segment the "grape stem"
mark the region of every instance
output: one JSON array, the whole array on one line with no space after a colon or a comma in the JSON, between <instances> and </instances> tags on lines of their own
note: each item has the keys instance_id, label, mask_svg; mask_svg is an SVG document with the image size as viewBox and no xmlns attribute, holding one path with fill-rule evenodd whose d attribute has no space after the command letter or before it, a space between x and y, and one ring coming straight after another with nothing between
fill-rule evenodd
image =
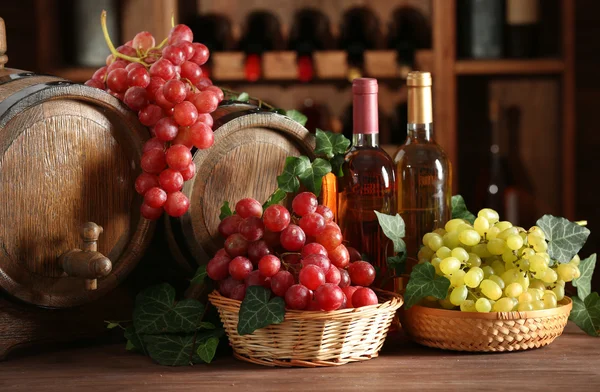
<instances>
[{"instance_id":1,"label":"grape stem","mask_svg":"<svg viewBox=\"0 0 600 392\"><path fill-rule=\"evenodd\" d=\"M109 35L107 27L106 20L107 13L104 9L101 14L101 24L104 37L108 47L114 57L119 58L132 62L140 63L146 67L149 67L149 65L143 61L141 59L125 55L117 51L112 42Z\"/></svg>"}]
</instances>

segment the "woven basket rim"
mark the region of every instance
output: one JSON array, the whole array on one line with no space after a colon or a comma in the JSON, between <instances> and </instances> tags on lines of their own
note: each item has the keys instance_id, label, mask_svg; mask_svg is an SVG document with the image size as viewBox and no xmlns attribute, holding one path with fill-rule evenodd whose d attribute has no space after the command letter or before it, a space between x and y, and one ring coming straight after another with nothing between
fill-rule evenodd
<instances>
[{"instance_id":1,"label":"woven basket rim","mask_svg":"<svg viewBox=\"0 0 600 392\"><path fill-rule=\"evenodd\" d=\"M551 309L528 311L496 312L481 313L479 312L464 312L457 310L452 310L431 308L419 305L415 305L406 311L415 313L443 318L457 318L468 319L491 320L514 320L549 317L564 314L569 314L572 308L573 301L566 295L562 300L558 302L561 306Z\"/></svg>"}]
</instances>

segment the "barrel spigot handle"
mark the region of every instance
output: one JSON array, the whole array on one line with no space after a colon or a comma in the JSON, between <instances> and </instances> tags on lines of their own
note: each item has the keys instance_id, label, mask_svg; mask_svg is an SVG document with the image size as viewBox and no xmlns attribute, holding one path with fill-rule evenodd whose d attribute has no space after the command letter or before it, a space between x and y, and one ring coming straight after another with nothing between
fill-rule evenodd
<instances>
[{"instance_id":1,"label":"barrel spigot handle","mask_svg":"<svg viewBox=\"0 0 600 392\"><path fill-rule=\"evenodd\" d=\"M97 250L97 242L100 235L103 231L102 227L93 222L87 222L81 226L80 234L83 242L82 249L73 249L62 254L59 258L59 262L67 276L85 278L85 287L88 291L97 289L97 278L108 276L112 269L112 265L111 261Z\"/></svg>"},{"instance_id":2,"label":"barrel spigot handle","mask_svg":"<svg viewBox=\"0 0 600 392\"><path fill-rule=\"evenodd\" d=\"M4 68L4 64L6 64L8 60L8 58L6 54L7 50L7 45L6 32L4 20L0 17L0 70Z\"/></svg>"}]
</instances>

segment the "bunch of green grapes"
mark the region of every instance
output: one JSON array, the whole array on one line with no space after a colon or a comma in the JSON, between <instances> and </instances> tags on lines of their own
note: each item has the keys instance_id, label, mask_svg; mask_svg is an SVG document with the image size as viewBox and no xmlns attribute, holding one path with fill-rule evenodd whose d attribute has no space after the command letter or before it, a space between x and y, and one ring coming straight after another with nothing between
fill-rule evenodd
<instances>
[{"instance_id":1,"label":"bunch of green grapes","mask_svg":"<svg viewBox=\"0 0 600 392\"><path fill-rule=\"evenodd\" d=\"M423 238L423 246L418 253L419 263L429 262L435 267L436 273L449 279L451 283L446 299L438 300L432 297L426 298L424 305L452 309L459 307L461 311L474 312L487 312L528 311L555 308L565 295L565 283L580 277L579 263L580 259L577 255L568 263L560 264L550 258L547 252L547 244L544 232L536 226L526 230L507 221L499 221L499 215L495 210L485 208L480 211L473 225L462 219L453 219L447 222L444 229L437 229L433 232L425 234Z\"/></svg>"}]
</instances>

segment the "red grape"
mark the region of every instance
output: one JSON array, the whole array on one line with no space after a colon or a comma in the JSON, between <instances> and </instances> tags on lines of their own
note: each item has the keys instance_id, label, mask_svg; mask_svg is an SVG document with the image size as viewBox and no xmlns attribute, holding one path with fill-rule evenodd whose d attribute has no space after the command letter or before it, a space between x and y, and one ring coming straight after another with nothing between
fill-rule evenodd
<instances>
[{"instance_id":1,"label":"red grape","mask_svg":"<svg viewBox=\"0 0 600 392\"><path fill-rule=\"evenodd\" d=\"M306 309L304 310L311 311L322 311L318 302L316 299L312 298L309 303Z\"/></svg>"},{"instance_id":2,"label":"red grape","mask_svg":"<svg viewBox=\"0 0 600 392\"><path fill-rule=\"evenodd\" d=\"M326 225L325 229L318 235L316 237L317 242L324 246L328 251L336 248L342 243L343 239L341 232L338 227L330 223Z\"/></svg>"},{"instance_id":3,"label":"red grape","mask_svg":"<svg viewBox=\"0 0 600 392\"><path fill-rule=\"evenodd\" d=\"M329 223L333 222L334 216L333 212L326 206L322 205L318 205L316 210L316 214L317 213L324 217L326 224Z\"/></svg>"},{"instance_id":4,"label":"red grape","mask_svg":"<svg viewBox=\"0 0 600 392\"><path fill-rule=\"evenodd\" d=\"M328 252L328 256L332 264L338 267L343 268L349 265L350 261L350 258L348 250L345 245L342 244L334 249Z\"/></svg>"},{"instance_id":5,"label":"red grape","mask_svg":"<svg viewBox=\"0 0 600 392\"><path fill-rule=\"evenodd\" d=\"M213 85L212 81L207 77L204 77L204 75L196 85L195 85L198 89L203 90Z\"/></svg>"},{"instance_id":6,"label":"red grape","mask_svg":"<svg viewBox=\"0 0 600 392\"><path fill-rule=\"evenodd\" d=\"M214 136L213 132L209 126L205 123L198 121L189 128L190 135L190 139L193 145L200 149L206 149L212 146L214 142Z\"/></svg>"},{"instance_id":7,"label":"red grape","mask_svg":"<svg viewBox=\"0 0 600 392\"><path fill-rule=\"evenodd\" d=\"M337 284L342 288L350 286L351 282L349 274L347 270L338 268L338 269L340 272L340 282Z\"/></svg>"},{"instance_id":8,"label":"red grape","mask_svg":"<svg viewBox=\"0 0 600 392\"><path fill-rule=\"evenodd\" d=\"M271 277L275 275L275 274L279 272L281 266L281 262L279 258L273 255L268 254L264 256L259 260L258 265L258 269L263 276L267 277Z\"/></svg>"},{"instance_id":9,"label":"red grape","mask_svg":"<svg viewBox=\"0 0 600 392\"><path fill-rule=\"evenodd\" d=\"M242 218L238 215L232 215L223 219L218 226L218 230L221 235L226 238L234 234L239 232L239 226L242 220Z\"/></svg>"},{"instance_id":10,"label":"red grape","mask_svg":"<svg viewBox=\"0 0 600 392\"><path fill-rule=\"evenodd\" d=\"M299 224L306 234L312 236L316 236L321 233L324 229L326 225L324 217L316 213L309 213L302 216L300 220Z\"/></svg>"},{"instance_id":11,"label":"red grape","mask_svg":"<svg viewBox=\"0 0 600 392\"><path fill-rule=\"evenodd\" d=\"M184 182L183 177L179 171L172 169L165 169L160 173L159 178L159 182L161 187L168 193L172 193L181 190Z\"/></svg>"},{"instance_id":12,"label":"red grape","mask_svg":"<svg viewBox=\"0 0 600 392\"><path fill-rule=\"evenodd\" d=\"M174 65L179 65L183 64L186 59L186 55L183 48L179 47L175 45L168 45L163 48L162 53L163 58L170 61Z\"/></svg>"},{"instance_id":13,"label":"red grape","mask_svg":"<svg viewBox=\"0 0 600 392\"><path fill-rule=\"evenodd\" d=\"M132 47L128 45L122 45L116 48L117 52L118 52L127 56L133 57L137 57L137 53L135 49Z\"/></svg>"},{"instance_id":14,"label":"red grape","mask_svg":"<svg viewBox=\"0 0 600 392\"><path fill-rule=\"evenodd\" d=\"M141 166L144 171L148 173L157 174L161 172L166 166L166 160L164 151L157 149L153 149L146 152L142 155L141 162Z\"/></svg>"},{"instance_id":15,"label":"red grape","mask_svg":"<svg viewBox=\"0 0 600 392\"><path fill-rule=\"evenodd\" d=\"M135 188L137 193L144 195L150 189L154 187L159 187L159 181L157 176L149 173L144 172L137 177L135 184Z\"/></svg>"},{"instance_id":16,"label":"red grape","mask_svg":"<svg viewBox=\"0 0 600 392\"><path fill-rule=\"evenodd\" d=\"M164 84L162 91L164 96L169 102L173 104L177 104L183 102L186 97L187 93L186 85L179 80L169 80ZM191 125L190 123L186 125Z\"/></svg>"},{"instance_id":17,"label":"red grape","mask_svg":"<svg viewBox=\"0 0 600 392\"><path fill-rule=\"evenodd\" d=\"M178 24L172 28L169 34L168 40L168 44L170 45L178 43L182 41L186 41L191 42L193 41L193 34L191 29L187 26L183 24Z\"/></svg>"},{"instance_id":18,"label":"red grape","mask_svg":"<svg viewBox=\"0 0 600 392\"><path fill-rule=\"evenodd\" d=\"M255 216L251 216L244 219L240 224L239 228L239 232L249 241L255 241L261 239L264 233L264 225L261 219Z\"/></svg>"},{"instance_id":19,"label":"red grape","mask_svg":"<svg viewBox=\"0 0 600 392\"><path fill-rule=\"evenodd\" d=\"M227 278L219 282L219 290L220 294L224 296L229 298L234 287L243 283L234 279L231 277L227 277Z\"/></svg>"},{"instance_id":20,"label":"red grape","mask_svg":"<svg viewBox=\"0 0 600 392\"><path fill-rule=\"evenodd\" d=\"M124 97L124 93L120 93L112 91L113 90L108 89L106 92L120 100L123 101Z\"/></svg>"},{"instance_id":21,"label":"red grape","mask_svg":"<svg viewBox=\"0 0 600 392\"><path fill-rule=\"evenodd\" d=\"M253 266L249 259L245 257L241 256L236 256L229 264L229 273L234 279L239 280L244 280L249 274L253 270Z\"/></svg>"},{"instance_id":22,"label":"red grape","mask_svg":"<svg viewBox=\"0 0 600 392\"><path fill-rule=\"evenodd\" d=\"M299 280L301 284L312 290L316 290L317 288L325 283L325 275L322 269L315 265L307 265L302 268L299 274Z\"/></svg>"},{"instance_id":23,"label":"red grape","mask_svg":"<svg viewBox=\"0 0 600 392\"><path fill-rule=\"evenodd\" d=\"M270 278L264 276L260 274L259 270L254 270L249 274L245 280L245 285L246 287L255 286L261 286L266 288L269 289L271 288Z\"/></svg>"},{"instance_id":24,"label":"red grape","mask_svg":"<svg viewBox=\"0 0 600 392\"><path fill-rule=\"evenodd\" d=\"M287 271L278 271L271 279L271 289L276 296L284 297L288 289L295 283L293 275Z\"/></svg>"},{"instance_id":25,"label":"red grape","mask_svg":"<svg viewBox=\"0 0 600 392\"><path fill-rule=\"evenodd\" d=\"M198 115L197 111L195 107L190 101L184 101L175 105L174 110L174 118L177 123L181 126L190 126L194 124L197 120Z\"/></svg>"},{"instance_id":26,"label":"red grape","mask_svg":"<svg viewBox=\"0 0 600 392\"><path fill-rule=\"evenodd\" d=\"M198 118L198 122L201 122L208 126L210 128L212 128L214 121L211 115L206 113L199 113Z\"/></svg>"},{"instance_id":27,"label":"red grape","mask_svg":"<svg viewBox=\"0 0 600 392\"><path fill-rule=\"evenodd\" d=\"M162 109L158 106L154 104L149 104L138 113L138 117L141 123L146 126L153 126L164 116Z\"/></svg>"},{"instance_id":28,"label":"red grape","mask_svg":"<svg viewBox=\"0 0 600 392\"><path fill-rule=\"evenodd\" d=\"M157 138L162 141L170 141L174 139L177 135L178 131L178 126L174 119L170 117L164 117L157 122L154 128L155 133Z\"/></svg>"},{"instance_id":29,"label":"red grape","mask_svg":"<svg viewBox=\"0 0 600 392\"><path fill-rule=\"evenodd\" d=\"M308 265L315 265L321 268L324 273L326 273L331 267L331 263L329 259L325 256L318 254L310 254L312 255L308 255L305 259L304 257L301 262L304 267Z\"/></svg>"},{"instance_id":30,"label":"red grape","mask_svg":"<svg viewBox=\"0 0 600 392\"><path fill-rule=\"evenodd\" d=\"M232 260L229 256L225 255L215 255L208 263L206 268L207 274L211 279L218 281L223 280L229 276L229 264Z\"/></svg>"},{"instance_id":31,"label":"red grape","mask_svg":"<svg viewBox=\"0 0 600 392\"><path fill-rule=\"evenodd\" d=\"M338 309L342 305L344 292L335 284L330 283L326 283L315 290L315 297L321 309L325 311L332 311Z\"/></svg>"},{"instance_id":32,"label":"red grape","mask_svg":"<svg viewBox=\"0 0 600 392\"><path fill-rule=\"evenodd\" d=\"M217 96L219 101L222 101L224 98L224 94L222 89L216 86L209 86L203 91L210 91L214 92Z\"/></svg>"},{"instance_id":33,"label":"red grape","mask_svg":"<svg viewBox=\"0 0 600 392\"><path fill-rule=\"evenodd\" d=\"M131 109L137 112L141 110L148 105L148 98L146 88L134 86L129 88L125 93L124 98L124 103Z\"/></svg>"},{"instance_id":34,"label":"red grape","mask_svg":"<svg viewBox=\"0 0 600 392\"><path fill-rule=\"evenodd\" d=\"M310 213L315 213L318 203L316 196L312 193L308 192L302 192L295 197L292 202L292 209L296 215L303 216Z\"/></svg>"},{"instance_id":35,"label":"red grape","mask_svg":"<svg viewBox=\"0 0 600 392\"><path fill-rule=\"evenodd\" d=\"M346 286L348 287L343 287L342 290L346 296L347 300L347 305L345 306L349 308L354 307L352 300L354 294L357 290L361 288L360 286Z\"/></svg>"},{"instance_id":36,"label":"red grape","mask_svg":"<svg viewBox=\"0 0 600 392\"><path fill-rule=\"evenodd\" d=\"M192 160L188 166L188 167L183 170L180 171L185 182L186 181L187 181L194 177L194 176L196 172L196 166L194 162Z\"/></svg>"},{"instance_id":37,"label":"red grape","mask_svg":"<svg viewBox=\"0 0 600 392\"><path fill-rule=\"evenodd\" d=\"M150 83L151 79L149 72L142 66L140 67L134 68L128 71L127 79L129 86L136 86L144 88L148 87ZM134 64L136 63L131 63Z\"/></svg>"},{"instance_id":38,"label":"red grape","mask_svg":"<svg viewBox=\"0 0 600 392\"><path fill-rule=\"evenodd\" d=\"M350 262L358 261L362 260L362 256L359 251L352 247L347 247L350 259Z\"/></svg>"},{"instance_id":39,"label":"red grape","mask_svg":"<svg viewBox=\"0 0 600 392\"><path fill-rule=\"evenodd\" d=\"M104 90L105 86L104 83L96 80L90 79L91 80L87 80L84 84L87 86L97 88L103 90Z\"/></svg>"},{"instance_id":40,"label":"red grape","mask_svg":"<svg viewBox=\"0 0 600 392\"><path fill-rule=\"evenodd\" d=\"M219 102L218 96L214 92L206 90L207 91L202 91L196 94L191 100L191 101L196 107L199 113L210 113L214 111L218 106Z\"/></svg>"},{"instance_id":41,"label":"red grape","mask_svg":"<svg viewBox=\"0 0 600 392\"><path fill-rule=\"evenodd\" d=\"M285 263L293 265L300 264L302 259L300 255L296 253L287 253L282 256L282 258Z\"/></svg>"},{"instance_id":42,"label":"red grape","mask_svg":"<svg viewBox=\"0 0 600 392\"><path fill-rule=\"evenodd\" d=\"M267 244L264 240L259 240L250 243L248 247L248 257L254 265L257 265L259 261L262 257L271 253L271 250Z\"/></svg>"},{"instance_id":43,"label":"red grape","mask_svg":"<svg viewBox=\"0 0 600 392\"><path fill-rule=\"evenodd\" d=\"M372 284L376 276L376 271L374 267L369 263L365 261L357 261L349 264L348 270L351 280L354 285L364 286L368 286Z\"/></svg>"},{"instance_id":44,"label":"red grape","mask_svg":"<svg viewBox=\"0 0 600 392\"><path fill-rule=\"evenodd\" d=\"M190 203L187 197L182 193L180 192L168 193L166 204L165 202L164 208L168 215L172 217L179 217L186 213L189 208Z\"/></svg>"},{"instance_id":45,"label":"red grape","mask_svg":"<svg viewBox=\"0 0 600 392\"><path fill-rule=\"evenodd\" d=\"M294 284L286 291L285 296L285 301L287 308L295 310L302 310L306 309L311 301L312 297L310 290L304 286L300 284Z\"/></svg>"},{"instance_id":46,"label":"red grape","mask_svg":"<svg viewBox=\"0 0 600 392\"><path fill-rule=\"evenodd\" d=\"M127 79L128 72L123 68L117 68L109 72L107 78L106 83L109 89L115 92L119 93L123 93L127 90L128 86Z\"/></svg>"},{"instance_id":47,"label":"red grape","mask_svg":"<svg viewBox=\"0 0 600 392\"><path fill-rule=\"evenodd\" d=\"M326 283L332 283L338 285L341 281L341 275L340 271L337 267L333 266L331 266L325 275L326 281Z\"/></svg>"},{"instance_id":48,"label":"red grape","mask_svg":"<svg viewBox=\"0 0 600 392\"><path fill-rule=\"evenodd\" d=\"M140 208L141 215L146 219L151 220L155 220L159 219L162 215L163 211L162 207L158 208L155 208L151 207L144 203L143 202Z\"/></svg>"},{"instance_id":49,"label":"red grape","mask_svg":"<svg viewBox=\"0 0 600 392\"><path fill-rule=\"evenodd\" d=\"M183 50L185 55L186 60L190 60L193 57L194 53L194 47L192 42L184 41L180 41L179 43L175 44L175 45Z\"/></svg>"},{"instance_id":50,"label":"red grape","mask_svg":"<svg viewBox=\"0 0 600 392\"><path fill-rule=\"evenodd\" d=\"M137 33L132 41L132 47L139 50L146 51L154 47L155 45L155 40L151 33L146 31L142 31L144 32Z\"/></svg>"},{"instance_id":51,"label":"red grape","mask_svg":"<svg viewBox=\"0 0 600 392\"><path fill-rule=\"evenodd\" d=\"M279 241L280 233L278 232L272 232L268 230L265 230L265 232L263 235L263 240L265 240L268 245L272 248L276 248L280 246L280 239Z\"/></svg>"},{"instance_id":52,"label":"red grape","mask_svg":"<svg viewBox=\"0 0 600 392\"><path fill-rule=\"evenodd\" d=\"M162 207L165 203L167 199L167 193L162 189L158 187L153 187L147 191L144 195L144 203L153 208L158 208Z\"/></svg>"},{"instance_id":53,"label":"red grape","mask_svg":"<svg viewBox=\"0 0 600 392\"><path fill-rule=\"evenodd\" d=\"M132 70L137 68L144 69L146 68L142 65L142 64L134 62L130 63L124 68L129 72L132 71Z\"/></svg>"},{"instance_id":54,"label":"red grape","mask_svg":"<svg viewBox=\"0 0 600 392\"><path fill-rule=\"evenodd\" d=\"M179 171L184 170L189 167L192 162L192 157L190 149L183 145L177 144L171 146L166 152L166 161L168 166L172 169Z\"/></svg>"},{"instance_id":55,"label":"red grape","mask_svg":"<svg viewBox=\"0 0 600 392\"><path fill-rule=\"evenodd\" d=\"M110 64L107 68L107 74L109 74L112 72L111 71L122 68L126 70L127 62L119 59L119 60L116 61Z\"/></svg>"},{"instance_id":56,"label":"red grape","mask_svg":"<svg viewBox=\"0 0 600 392\"><path fill-rule=\"evenodd\" d=\"M171 80L175 75L175 69L173 64L169 61L163 58L162 58L153 63L149 70L151 76L156 76L161 78L165 80Z\"/></svg>"},{"instance_id":57,"label":"red grape","mask_svg":"<svg viewBox=\"0 0 600 392\"><path fill-rule=\"evenodd\" d=\"M108 66L104 66L95 71L91 78L93 80L95 80L99 82L104 83L106 78Z\"/></svg>"},{"instance_id":58,"label":"red grape","mask_svg":"<svg viewBox=\"0 0 600 392\"><path fill-rule=\"evenodd\" d=\"M352 303L355 308L372 305L378 304L378 300L377 296L373 290L367 287L363 287L356 290L352 296Z\"/></svg>"},{"instance_id":59,"label":"red grape","mask_svg":"<svg viewBox=\"0 0 600 392\"><path fill-rule=\"evenodd\" d=\"M143 149L143 153L144 153L153 149L158 149L164 152L165 143L159 140L158 140L155 136L144 143Z\"/></svg>"},{"instance_id":60,"label":"red grape","mask_svg":"<svg viewBox=\"0 0 600 392\"><path fill-rule=\"evenodd\" d=\"M194 54L192 58L189 60L191 61L199 65L199 66L204 65L207 61L209 57L209 52L208 48L204 45L200 43L193 43L194 50Z\"/></svg>"},{"instance_id":61,"label":"red grape","mask_svg":"<svg viewBox=\"0 0 600 392\"><path fill-rule=\"evenodd\" d=\"M202 75L202 71L199 65L189 61L185 61L181 66L181 78L187 79L194 85L199 82Z\"/></svg>"},{"instance_id":62,"label":"red grape","mask_svg":"<svg viewBox=\"0 0 600 392\"><path fill-rule=\"evenodd\" d=\"M178 144L186 146L190 151L193 147L193 144L191 139L191 135L189 131L189 127L185 126L187 127L179 127L179 129L177 135L173 141L172 140L172 145Z\"/></svg>"},{"instance_id":63,"label":"red grape","mask_svg":"<svg viewBox=\"0 0 600 392\"><path fill-rule=\"evenodd\" d=\"M284 249L291 251L298 251L304 246L306 238L304 231L300 227L296 225L291 224L283 230L280 237L280 242Z\"/></svg>"},{"instance_id":64,"label":"red grape","mask_svg":"<svg viewBox=\"0 0 600 392\"><path fill-rule=\"evenodd\" d=\"M228 237L225 241L225 249L231 257L243 256L247 254L249 243L242 235L238 233L234 233Z\"/></svg>"},{"instance_id":65,"label":"red grape","mask_svg":"<svg viewBox=\"0 0 600 392\"><path fill-rule=\"evenodd\" d=\"M280 205L275 204L266 208L263 215L263 219L265 227L269 230L273 232L279 232L286 228L289 225L291 218L289 211L285 207Z\"/></svg>"},{"instance_id":66,"label":"red grape","mask_svg":"<svg viewBox=\"0 0 600 392\"><path fill-rule=\"evenodd\" d=\"M319 254L327 257L328 255L326 249L321 245L317 243L309 243L311 244L307 244L301 249L301 254L303 258L307 257L309 255L315 254Z\"/></svg>"},{"instance_id":67,"label":"red grape","mask_svg":"<svg viewBox=\"0 0 600 392\"><path fill-rule=\"evenodd\" d=\"M236 203L235 210L238 215L244 219L248 217L253 216L260 218L262 215L263 210L262 209L262 205L256 200L252 198L244 198Z\"/></svg>"},{"instance_id":68,"label":"red grape","mask_svg":"<svg viewBox=\"0 0 600 392\"><path fill-rule=\"evenodd\" d=\"M241 301L245 298L246 290L246 286L243 284L239 284L232 289L230 298L236 300Z\"/></svg>"},{"instance_id":69,"label":"red grape","mask_svg":"<svg viewBox=\"0 0 600 392\"><path fill-rule=\"evenodd\" d=\"M162 88L166 83L166 82L163 78L155 76L150 77L150 82L149 84L146 88L150 98L155 97L157 90L162 90Z\"/></svg>"}]
</instances>

